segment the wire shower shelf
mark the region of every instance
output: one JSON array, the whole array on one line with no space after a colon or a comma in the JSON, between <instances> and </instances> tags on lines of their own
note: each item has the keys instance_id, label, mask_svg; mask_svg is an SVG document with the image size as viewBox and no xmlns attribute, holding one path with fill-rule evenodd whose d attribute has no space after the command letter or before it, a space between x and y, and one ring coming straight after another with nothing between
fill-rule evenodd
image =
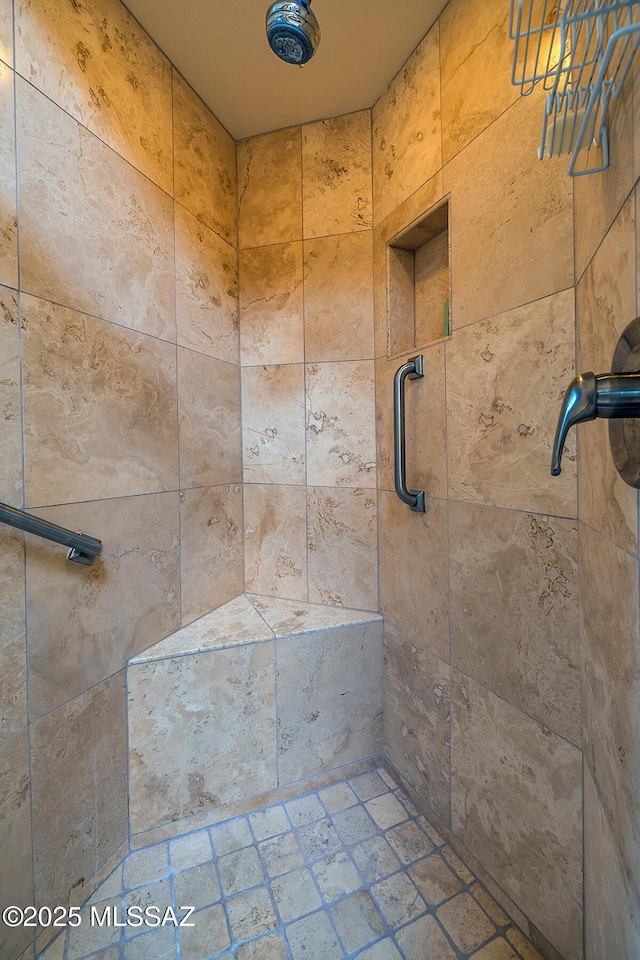
<instances>
[{"instance_id":1,"label":"wire shower shelf","mask_svg":"<svg viewBox=\"0 0 640 960\"><path fill-rule=\"evenodd\" d=\"M640 0L565 0L561 7L559 0L511 0L510 35L514 42L512 80L524 96L530 95L538 83L546 90L541 144L538 157L572 154L568 172L573 176L602 171L609 165L609 148L607 122L611 101L617 98L628 75L640 42ZM587 150L587 156L579 167L579 154ZM594 149L599 159L592 160Z\"/></svg>"}]
</instances>

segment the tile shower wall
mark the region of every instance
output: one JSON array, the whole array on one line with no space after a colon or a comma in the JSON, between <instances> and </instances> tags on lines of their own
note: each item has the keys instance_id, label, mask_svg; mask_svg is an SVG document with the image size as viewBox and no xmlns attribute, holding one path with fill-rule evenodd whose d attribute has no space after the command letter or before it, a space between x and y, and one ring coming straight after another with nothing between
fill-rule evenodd
<instances>
[{"instance_id":1,"label":"tile shower wall","mask_svg":"<svg viewBox=\"0 0 640 960\"><path fill-rule=\"evenodd\" d=\"M371 111L365 111L257 137L238 144L240 287L246 589L252 593L371 610L378 610L377 527L372 236Z\"/></svg>"},{"instance_id":2,"label":"tile shower wall","mask_svg":"<svg viewBox=\"0 0 640 960\"><path fill-rule=\"evenodd\" d=\"M520 100L509 82L508 4L498 0L479 5L453 0L373 109L374 259L381 609L386 625L385 750L395 768L495 882L504 902L517 906L565 960L582 958L582 751L575 437L567 450L562 476L552 480L548 465L559 402L575 368L573 188L565 160L539 163L535 155L542 109L539 95ZM424 347L425 378L407 384L408 484L428 491L427 514L412 513L393 493L391 378L405 356L387 359L385 243L444 197L449 197L452 337Z\"/></svg>"},{"instance_id":3,"label":"tile shower wall","mask_svg":"<svg viewBox=\"0 0 640 960\"><path fill-rule=\"evenodd\" d=\"M124 853L127 836L125 660L243 591L243 568L235 144L119 2L106 0L61 5L57 0L15 0L1 0L0 5L0 303L0 409L2 416L0 499L104 540L103 557L90 569L67 564L64 548L4 528L0 533L0 848L11 869L0 871L1 903L80 904ZM8 959L35 956L30 932L0 928L0 954Z\"/></svg>"}]
</instances>

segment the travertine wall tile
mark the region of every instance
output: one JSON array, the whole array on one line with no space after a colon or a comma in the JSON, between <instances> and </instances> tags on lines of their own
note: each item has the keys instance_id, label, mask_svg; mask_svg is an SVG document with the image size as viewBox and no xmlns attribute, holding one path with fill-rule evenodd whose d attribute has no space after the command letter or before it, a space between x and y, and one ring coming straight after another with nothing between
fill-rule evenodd
<instances>
[{"instance_id":1,"label":"travertine wall tile","mask_svg":"<svg viewBox=\"0 0 640 960\"><path fill-rule=\"evenodd\" d=\"M475 682L453 671L452 680L452 829L566 960L579 960L582 956L582 770L581 752Z\"/></svg>"},{"instance_id":2,"label":"travertine wall tile","mask_svg":"<svg viewBox=\"0 0 640 960\"><path fill-rule=\"evenodd\" d=\"M29 772L29 747L28 732L24 731L0 744L0 846L5 867L0 873L0 903L2 907L14 905L24 908L33 904L33 880ZM3 957L12 958L19 955L33 937L33 931L23 926L12 928L2 923L0 927L0 951Z\"/></svg>"},{"instance_id":3,"label":"travertine wall tile","mask_svg":"<svg viewBox=\"0 0 640 960\"><path fill-rule=\"evenodd\" d=\"M35 886L36 903L76 906L82 904L95 888L94 876L127 839L126 704L124 674L120 673L103 682L35 723L31 728L31 764L33 799Z\"/></svg>"},{"instance_id":4,"label":"travertine wall tile","mask_svg":"<svg viewBox=\"0 0 640 960\"><path fill-rule=\"evenodd\" d=\"M276 787L275 734L275 658L273 641L193 656L138 665L129 669L130 791L130 828L133 833L225 804L263 793Z\"/></svg>"},{"instance_id":5,"label":"travertine wall tile","mask_svg":"<svg viewBox=\"0 0 640 960\"><path fill-rule=\"evenodd\" d=\"M372 231L304 241L305 295L305 357L308 362L361 359L373 357L373 266Z\"/></svg>"},{"instance_id":6,"label":"travertine wall tile","mask_svg":"<svg viewBox=\"0 0 640 960\"><path fill-rule=\"evenodd\" d=\"M284 130L243 141L237 144L239 240L239 248L243 248L294 241L302 239L302 176L301 127L293 127Z\"/></svg>"},{"instance_id":7,"label":"travertine wall tile","mask_svg":"<svg viewBox=\"0 0 640 960\"><path fill-rule=\"evenodd\" d=\"M450 504L451 641L453 664L555 732L580 746L582 733L580 663L578 617L578 542L576 522L456 502Z\"/></svg>"},{"instance_id":8,"label":"travertine wall tile","mask_svg":"<svg viewBox=\"0 0 640 960\"><path fill-rule=\"evenodd\" d=\"M453 498L570 517L576 516L575 437L568 436L561 477L550 477L550 462L553 439L561 399L574 373L574 295L572 289L455 332L447 348L447 386L449 470L449 495Z\"/></svg>"},{"instance_id":9,"label":"travertine wall tile","mask_svg":"<svg viewBox=\"0 0 640 960\"><path fill-rule=\"evenodd\" d=\"M407 483L411 489L425 490L428 496L443 498L447 497L447 462L444 345L437 345L421 351L424 358L424 378L405 382ZM391 361L379 360L376 364L376 397L378 472L378 486L386 490L394 490L393 415L393 382L396 371L408 357L402 357Z\"/></svg>"},{"instance_id":10,"label":"travertine wall tile","mask_svg":"<svg viewBox=\"0 0 640 960\"><path fill-rule=\"evenodd\" d=\"M235 245L237 237L235 145L228 132L178 73L173 69L174 184L174 198L227 241Z\"/></svg>"},{"instance_id":11,"label":"travertine wall tile","mask_svg":"<svg viewBox=\"0 0 640 960\"><path fill-rule=\"evenodd\" d=\"M234 248L181 206L175 203L176 253L176 303L177 339L179 344L230 362L239 363L237 254Z\"/></svg>"},{"instance_id":12,"label":"travertine wall tile","mask_svg":"<svg viewBox=\"0 0 640 960\"><path fill-rule=\"evenodd\" d=\"M301 242L278 244L241 251L239 260L240 278L241 356L243 365L297 363L304 362L303 271Z\"/></svg>"},{"instance_id":13,"label":"travertine wall tile","mask_svg":"<svg viewBox=\"0 0 640 960\"><path fill-rule=\"evenodd\" d=\"M8 288L0 288L0 420L2 427L0 438L0 500L20 508L23 500L22 442L22 410L20 376L20 352L19 311L17 296Z\"/></svg>"},{"instance_id":14,"label":"travertine wall tile","mask_svg":"<svg viewBox=\"0 0 640 960\"><path fill-rule=\"evenodd\" d=\"M244 522L245 574L246 590L253 593L307 600L306 490L305 486L284 486L248 483L244 485Z\"/></svg>"},{"instance_id":15,"label":"travertine wall tile","mask_svg":"<svg viewBox=\"0 0 640 960\"><path fill-rule=\"evenodd\" d=\"M13 0L0 0L0 59L10 66L14 65L13 14Z\"/></svg>"},{"instance_id":16,"label":"travertine wall tile","mask_svg":"<svg viewBox=\"0 0 640 960\"><path fill-rule=\"evenodd\" d=\"M540 135L542 97L534 94L517 102L444 167L444 190L451 193L450 216L454 329L568 288L573 285L572 204L572 179L566 175L566 158L538 161L535 147ZM535 256L536 269L531 269L531 259Z\"/></svg>"},{"instance_id":17,"label":"travertine wall tile","mask_svg":"<svg viewBox=\"0 0 640 960\"><path fill-rule=\"evenodd\" d=\"M21 285L28 292L166 339L175 340L173 209L169 197L105 145L23 80L17 79L19 171Z\"/></svg>"},{"instance_id":18,"label":"travertine wall tile","mask_svg":"<svg viewBox=\"0 0 640 960\"><path fill-rule=\"evenodd\" d=\"M305 239L368 229L372 224L371 110L358 112L306 125L302 129L303 193L303 222Z\"/></svg>"},{"instance_id":19,"label":"travertine wall tile","mask_svg":"<svg viewBox=\"0 0 640 960\"><path fill-rule=\"evenodd\" d=\"M16 0L16 71L166 191L172 190L171 68L168 60L122 4L114 0L86 0L82 3L63 3L58 0Z\"/></svg>"},{"instance_id":20,"label":"travertine wall tile","mask_svg":"<svg viewBox=\"0 0 640 960\"><path fill-rule=\"evenodd\" d=\"M5 64L0 64L0 248L0 283L14 288L18 288L18 249L16 191L16 147L14 97L14 74ZM2 48L2 42L0 37L0 53Z\"/></svg>"},{"instance_id":21,"label":"travertine wall tile","mask_svg":"<svg viewBox=\"0 0 640 960\"><path fill-rule=\"evenodd\" d=\"M308 495L309 600L313 602L372 610L378 610L377 531L377 498L375 490L359 488L353 489L318 487L309 487Z\"/></svg>"},{"instance_id":22,"label":"travertine wall tile","mask_svg":"<svg viewBox=\"0 0 640 960\"><path fill-rule=\"evenodd\" d=\"M585 760L591 772L608 824L608 829L622 865L622 871L636 891L640 888L640 746L637 735L637 707L640 694L640 647L638 641L638 565L636 560L581 523L580 528L582 660L584 708L584 742ZM618 868L605 860L599 870L616 874ZM586 835L593 844L592 825Z\"/></svg>"},{"instance_id":23,"label":"travertine wall tile","mask_svg":"<svg viewBox=\"0 0 640 960\"><path fill-rule=\"evenodd\" d=\"M363 360L346 363L332 363L310 364L306 366L306 383L307 405L306 410L308 471L307 478L310 485L326 486L375 487L376 479L374 365L372 361Z\"/></svg>"},{"instance_id":24,"label":"travertine wall tile","mask_svg":"<svg viewBox=\"0 0 640 960\"><path fill-rule=\"evenodd\" d=\"M241 463L240 406L240 371L237 366L198 353L178 348L178 399L180 466L180 488L209 486L240 482L242 471Z\"/></svg>"},{"instance_id":25,"label":"travertine wall tile","mask_svg":"<svg viewBox=\"0 0 640 960\"><path fill-rule=\"evenodd\" d=\"M245 482L283 483L300 484L305 482L304 372L302 364L268 366L245 368L242 372L243 456Z\"/></svg>"},{"instance_id":26,"label":"travertine wall tile","mask_svg":"<svg viewBox=\"0 0 640 960\"><path fill-rule=\"evenodd\" d=\"M25 434L27 504L35 506L175 489L178 485L175 346L35 298L22 295Z\"/></svg>"},{"instance_id":27,"label":"travertine wall tile","mask_svg":"<svg viewBox=\"0 0 640 960\"><path fill-rule=\"evenodd\" d=\"M612 358L619 337L628 323L636 316L635 199L632 194L608 232L577 287L578 345L578 366L580 371L606 372L610 370ZM637 491L626 484L617 472L610 450L608 422L597 421L580 428L579 435L580 440L578 466L580 498L579 515L581 519L630 552L637 553L638 499Z\"/></svg>"},{"instance_id":28,"label":"travertine wall tile","mask_svg":"<svg viewBox=\"0 0 640 960\"><path fill-rule=\"evenodd\" d=\"M509 8L499 0L490 0L474 7L472 16L465 0L455 0L446 6L440 19L440 36L443 156L445 163L484 129L519 97L519 90L510 82L513 56L513 42L509 36Z\"/></svg>"},{"instance_id":29,"label":"travertine wall tile","mask_svg":"<svg viewBox=\"0 0 640 960\"><path fill-rule=\"evenodd\" d=\"M429 805L446 824L450 826L450 726L451 714L450 691L450 666L419 644L413 643L390 625L385 623L385 676L384 731L385 753L404 778Z\"/></svg>"},{"instance_id":30,"label":"travertine wall tile","mask_svg":"<svg viewBox=\"0 0 640 960\"><path fill-rule=\"evenodd\" d=\"M24 558L23 533L4 525L0 533L0 635L2 639L0 650L0 740L10 736L25 726L27 722L27 681Z\"/></svg>"},{"instance_id":31,"label":"travertine wall tile","mask_svg":"<svg viewBox=\"0 0 640 960\"><path fill-rule=\"evenodd\" d=\"M396 494L380 490L379 494L380 574L380 609L386 620L412 641L425 647L442 660L449 661L447 518L448 509L446 501L428 499L426 514L413 512L397 498Z\"/></svg>"},{"instance_id":32,"label":"travertine wall tile","mask_svg":"<svg viewBox=\"0 0 640 960\"><path fill-rule=\"evenodd\" d=\"M180 627L179 538L179 509L177 492L155 495L75 504L38 510L38 515L56 524L83 531L102 540L103 552L90 569L66 562L66 549L35 537L27 537L27 591L29 627L30 707L31 719L40 717L124 668L128 658Z\"/></svg>"},{"instance_id":33,"label":"travertine wall tile","mask_svg":"<svg viewBox=\"0 0 640 960\"><path fill-rule=\"evenodd\" d=\"M596 790L589 768L585 766L585 788L584 793L585 815L585 954L586 960L600 960L604 957L632 957L637 953L638 935L640 928L640 906L634 881L629 875L626 863L621 861L620 854L605 813L606 808Z\"/></svg>"},{"instance_id":34,"label":"travertine wall tile","mask_svg":"<svg viewBox=\"0 0 640 960\"><path fill-rule=\"evenodd\" d=\"M292 783L305 777L379 754L382 744L382 686L383 650L382 623L347 627L278 640L278 771L280 784Z\"/></svg>"},{"instance_id":35,"label":"travertine wall tile","mask_svg":"<svg viewBox=\"0 0 640 960\"><path fill-rule=\"evenodd\" d=\"M182 491L180 495L182 611L182 625L186 624L216 608L241 593L243 588L242 492L240 484Z\"/></svg>"},{"instance_id":36,"label":"travertine wall tile","mask_svg":"<svg viewBox=\"0 0 640 960\"><path fill-rule=\"evenodd\" d=\"M439 27L437 23L427 34L373 108L373 165L375 222L378 223L436 173L442 164L439 54Z\"/></svg>"},{"instance_id":37,"label":"travertine wall tile","mask_svg":"<svg viewBox=\"0 0 640 960\"><path fill-rule=\"evenodd\" d=\"M442 338L445 334L445 304L450 298L449 244L448 232L446 230L415 251L415 294L415 346L421 348Z\"/></svg>"}]
</instances>

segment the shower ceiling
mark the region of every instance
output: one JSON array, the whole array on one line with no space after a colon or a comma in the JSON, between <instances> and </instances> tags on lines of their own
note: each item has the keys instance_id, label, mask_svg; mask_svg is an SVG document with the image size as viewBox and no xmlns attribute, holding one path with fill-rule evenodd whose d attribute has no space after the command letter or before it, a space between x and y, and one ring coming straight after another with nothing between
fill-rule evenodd
<instances>
[{"instance_id":1,"label":"shower ceiling","mask_svg":"<svg viewBox=\"0 0 640 960\"><path fill-rule=\"evenodd\" d=\"M446 0L313 0L313 8L322 29L322 43L314 59L302 69L282 62L270 51L265 33L265 17L270 0L191 0L177 4L175 0L124 0L129 9L236 139L300 123L371 107L445 6Z\"/></svg>"}]
</instances>

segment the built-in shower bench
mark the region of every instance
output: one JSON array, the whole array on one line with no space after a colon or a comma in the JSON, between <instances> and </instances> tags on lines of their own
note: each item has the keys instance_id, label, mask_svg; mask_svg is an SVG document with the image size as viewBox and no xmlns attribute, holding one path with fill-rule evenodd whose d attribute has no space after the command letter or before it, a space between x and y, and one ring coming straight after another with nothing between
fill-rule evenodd
<instances>
[{"instance_id":1,"label":"built-in shower bench","mask_svg":"<svg viewBox=\"0 0 640 960\"><path fill-rule=\"evenodd\" d=\"M383 622L379 614L243 594L132 658L127 667L131 843L136 847L185 832L312 789L369 768L382 751Z\"/></svg>"}]
</instances>

